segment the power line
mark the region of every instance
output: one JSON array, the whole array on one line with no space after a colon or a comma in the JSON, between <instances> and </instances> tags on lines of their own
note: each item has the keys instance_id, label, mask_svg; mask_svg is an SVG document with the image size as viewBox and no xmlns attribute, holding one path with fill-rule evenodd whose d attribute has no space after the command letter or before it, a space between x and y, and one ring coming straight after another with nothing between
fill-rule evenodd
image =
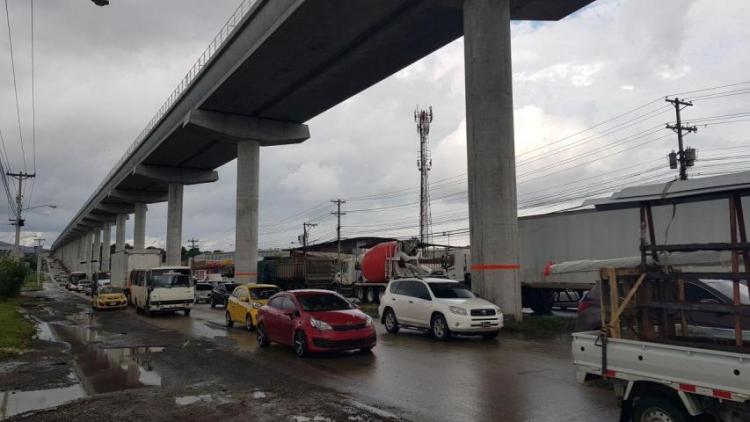
<instances>
[{"instance_id":1,"label":"power line","mask_svg":"<svg viewBox=\"0 0 750 422\"><path fill-rule=\"evenodd\" d=\"M31 20L30 18L31 36L31 91L32 113L32 139L33 161L33 170L36 174L36 104L35 71L35 38L34 15L34 0L30 0L30 12Z\"/></svg>"},{"instance_id":2,"label":"power line","mask_svg":"<svg viewBox=\"0 0 750 422\"><path fill-rule=\"evenodd\" d=\"M34 0L30 0L30 9L31 55L31 92L32 114L32 149L33 171L36 174L36 105L35 72L35 38L34 15ZM36 179L35 177L31 183L31 188L28 197L27 207L30 206L34 192Z\"/></svg>"},{"instance_id":3,"label":"power line","mask_svg":"<svg viewBox=\"0 0 750 422\"><path fill-rule=\"evenodd\" d=\"M7 25L9 42L9 50L12 72L12 76L14 88L16 111L20 143L24 167L24 170L27 170L22 128L20 113L20 105L19 101L15 65L13 44L8 5L8 0L5 0L6 21Z\"/></svg>"}]
</instances>

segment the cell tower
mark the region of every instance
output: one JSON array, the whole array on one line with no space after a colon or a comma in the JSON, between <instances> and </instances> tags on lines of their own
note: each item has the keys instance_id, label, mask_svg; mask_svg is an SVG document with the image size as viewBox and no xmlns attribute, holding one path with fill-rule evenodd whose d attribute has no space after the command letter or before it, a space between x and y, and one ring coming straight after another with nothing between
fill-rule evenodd
<instances>
[{"instance_id":1,"label":"cell tower","mask_svg":"<svg viewBox=\"0 0 750 422\"><path fill-rule=\"evenodd\" d=\"M431 105L428 110L421 110L417 108L414 115L415 121L417 124L417 131L420 136L420 149L417 164L420 175L420 241L424 243L428 242L431 220L429 182L428 174L431 169L432 163L429 148L428 140L430 129L430 125L433 120L433 114Z\"/></svg>"}]
</instances>

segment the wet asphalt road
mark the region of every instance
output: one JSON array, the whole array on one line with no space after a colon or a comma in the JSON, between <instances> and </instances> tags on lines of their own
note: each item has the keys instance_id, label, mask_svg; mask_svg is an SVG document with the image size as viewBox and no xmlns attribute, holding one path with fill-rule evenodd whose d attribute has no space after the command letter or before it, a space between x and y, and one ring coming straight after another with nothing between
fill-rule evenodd
<instances>
[{"instance_id":1,"label":"wet asphalt road","mask_svg":"<svg viewBox=\"0 0 750 422\"><path fill-rule=\"evenodd\" d=\"M138 315L131 309L125 311L129 318L140 318L157 327L175 330L191 337L209 339L238 353L262 354L270 377L279 376L296 378L347 393L365 402L373 403L407 419L437 421L618 421L619 412L614 395L609 391L577 384L570 360L569 338L565 336L526 337L504 334L495 341L487 342L477 338L461 338L443 343L434 341L417 331L403 330L397 335L387 334L378 322L378 344L371 355L341 353L298 359L290 349L276 345L263 350L257 346L254 333L249 333L240 327L228 329L224 326L224 312L222 308L212 309L207 305L196 305L189 318L180 313L149 318Z\"/></svg>"}]
</instances>

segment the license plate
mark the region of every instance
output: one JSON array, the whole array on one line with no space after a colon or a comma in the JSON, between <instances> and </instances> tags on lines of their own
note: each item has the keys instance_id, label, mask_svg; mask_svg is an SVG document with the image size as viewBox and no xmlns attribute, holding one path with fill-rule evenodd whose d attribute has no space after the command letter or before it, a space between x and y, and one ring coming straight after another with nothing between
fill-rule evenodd
<instances>
[{"instance_id":1,"label":"license plate","mask_svg":"<svg viewBox=\"0 0 750 422\"><path fill-rule=\"evenodd\" d=\"M109 302L109 304L108 302L109 306L113 306L117 305L117 302Z\"/></svg>"},{"instance_id":2,"label":"license plate","mask_svg":"<svg viewBox=\"0 0 750 422\"><path fill-rule=\"evenodd\" d=\"M489 327L492 324L488 321L483 321L482 324L481 324L483 328Z\"/></svg>"}]
</instances>

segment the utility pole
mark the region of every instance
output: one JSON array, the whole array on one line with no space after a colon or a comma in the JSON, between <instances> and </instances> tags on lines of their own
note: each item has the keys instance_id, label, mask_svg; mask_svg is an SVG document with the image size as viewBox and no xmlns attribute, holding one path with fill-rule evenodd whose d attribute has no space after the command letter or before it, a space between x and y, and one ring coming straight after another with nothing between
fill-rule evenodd
<instances>
[{"instance_id":1,"label":"utility pole","mask_svg":"<svg viewBox=\"0 0 750 422\"><path fill-rule=\"evenodd\" d=\"M307 222L303 223L303 234L300 239L303 247L303 251L306 251L309 234L309 229L313 228L317 226L317 224L311 223L305 223Z\"/></svg>"},{"instance_id":2,"label":"utility pole","mask_svg":"<svg viewBox=\"0 0 750 422\"><path fill-rule=\"evenodd\" d=\"M16 216L15 220L11 220L15 226L15 249L17 254L22 255L20 245L20 235L21 229L24 225L24 219L22 218L23 202L23 180L35 177L35 173L31 174L23 172L15 173L7 172L6 175L18 179L18 190L16 198Z\"/></svg>"},{"instance_id":3,"label":"utility pole","mask_svg":"<svg viewBox=\"0 0 750 422\"><path fill-rule=\"evenodd\" d=\"M201 241L199 239L191 238L192 239L188 239L188 243L190 243L191 247L190 246L191 251L192 249L196 249L196 245Z\"/></svg>"},{"instance_id":4,"label":"utility pole","mask_svg":"<svg viewBox=\"0 0 750 422\"><path fill-rule=\"evenodd\" d=\"M309 229L317 226L317 224L303 222L303 233L301 237L301 242L303 246L303 275L305 283L307 284L307 262L306 258Z\"/></svg>"},{"instance_id":5,"label":"utility pole","mask_svg":"<svg viewBox=\"0 0 750 422\"><path fill-rule=\"evenodd\" d=\"M332 200L330 201L337 206L337 211L333 211L330 213L337 216L337 230L336 228L337 236L337 257L338 269L340 273L342 272L341 249L341 216L347 214L341 211L341 206L347 202L339 198L340 199Z\"/></svg>"},{"instance_id":6,"label":"utility pole","mask_svg":"<svg viewBox=\"0 0 750 422\"><path fill-rule=\"evenodd\" d=\"M670 168L676 169L679 162L679 176L681 180L688 180L687 168L693 166L696 158L696 152L694 148L684 148L683 139L683 132L688 133L697 132L697 127L693 126L683 126L681 119L681 110L686 107L693 106L692 102L683 101L676 97L673 99L666 98L665 101L670 103L674 106L676 114L676 125L671 125L667 124L666 128L674 131L678 136L678 152L672 151L669 155Z\"/></svg>"},{"instance_id":7,"label":"utility pole","mask_svg":"<svg viewBox=\"0 0 750 422\"><path fill-rule=\"evenodd\" d=\"M42 238L35 238L34 241L37 242L36 248L37 256L37 267L36 278L37 284L41 284L41 255L43 243L46 239Z\"/></svg>"},{"instance_id":8,"label":"utility pole","mask_svg":"<svg viewBox=\"0 0 750 422\"><path fill-rule=\"evenodd\" d=\"M420 137L420 148L419 157L417 164L420 175L420 241L423 245L428 241L430 220L430 200L428 175L432 165L432 161L430 155L428 140L430 129L430 125L433 119L432 107L427 110L423 110L417 109L414 114L414 118L417 125L417 131Z\"/></svg>"}]
</instances>

